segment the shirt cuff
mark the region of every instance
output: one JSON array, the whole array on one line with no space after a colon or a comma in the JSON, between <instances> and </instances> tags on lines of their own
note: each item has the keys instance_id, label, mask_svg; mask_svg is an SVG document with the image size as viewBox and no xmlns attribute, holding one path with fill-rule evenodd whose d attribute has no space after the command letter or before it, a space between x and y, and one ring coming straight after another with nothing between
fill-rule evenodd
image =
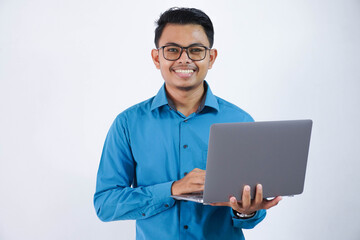
<instances>
[{"instance_id":1,"label":"shirt cuff","mask_svg":"<svg viewBox=\"0 0 360 240\"><path fill-rule=\"evenodd\" d=\"M173 183L173 181L169 182L158 184L151 186L152 200L154 205L163 204L168 206L165 207L168 207L174 205L175 201L171 196L171 187Z\"/></svg>"},{"instance_id":2,"label":"shirt cuff","mask_svg":"<svg viewBox=\"0 0 360 240\"><path fill-rule=\"evenodd\" d=\"M236 227L246 229L251 229L253 228L265 218L266 214L266 210L260 209L262 210L258 210L254 216L246 219L236 218L233 212L232 208L230 208L230 210L233 222L234 227Z\"/></svg>"}]
</instances>

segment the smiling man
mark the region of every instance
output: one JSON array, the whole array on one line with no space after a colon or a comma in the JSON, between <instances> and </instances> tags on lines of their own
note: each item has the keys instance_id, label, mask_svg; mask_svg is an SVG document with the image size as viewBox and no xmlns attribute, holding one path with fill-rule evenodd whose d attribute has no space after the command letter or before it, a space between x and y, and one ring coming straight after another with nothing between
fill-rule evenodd
<instances>
[{"instance_id":1,"label":"smiling man","mask_svg":"<svg viewBox=\"0 0 360 240\"><path fill-rule=\"evenodd\" d=\"M270 201L262 198L262 185L257 186L255 199L251 200L249 186L244 186L242 199L230 198L228 202L205 205L192 202L174 200L171 195L202 191L204 187L207 147L210 127L213 123L254 121L250 115L236 106L212 94L209 85L205 80L208 70L212 68L217 56L217 50L212 48L214 32L212 22L204 12L191 8L172 8L161 15L155 33L155 48L151 53L154 64L160 71L165 82L157 95L124 111L117 116L109 131L105 142L98 172L94 203L97 215L103 221L136 219L136 239L244 239L242 229L254 228L265 216L265 210L274 206L281 200L280 196Z\"/></svg>"},{"instance_id":2,"label":"smiling man","mask_svg":"<svg viewBox=\"0 0 360 240\"><path fill-rule=\"evenodd\" d=\"M199 106L204 93L204 80L208 71L212 66L215 61L217 54L216 49L210 49L210 43L202 26L197 24L184 24L168 23L163 27L160 39L156 40L156 45L157 49L152 50L152 57L156 67L160 70L163 78L165 82L167 97L171 99L175 105L176 109L183 114L187 116L196 111ZM182 54L185 50L186 54Z\"/></svg>"}]
</instances>

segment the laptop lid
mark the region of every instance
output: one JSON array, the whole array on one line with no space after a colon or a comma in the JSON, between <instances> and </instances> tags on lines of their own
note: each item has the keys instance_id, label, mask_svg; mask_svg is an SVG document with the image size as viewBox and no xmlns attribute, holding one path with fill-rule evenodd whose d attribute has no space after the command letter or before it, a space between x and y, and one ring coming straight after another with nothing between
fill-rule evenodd
<instances>
[{"instance_id":1,"label":"laptop lid","mask_svg":"<svg viewBox=\"0 0 360 240\"><path fill-rule=\"evenodd\" d=\"M286 196L300 194L303 192L312 125L312 120L293 120L289 121L279 121L236 123L225 123L213 124L210 130L205 185L203 200L204 203L220 202L227 202L230 196L234 196L238 199L241 199L242 191L244 185L251 185L251 197L254 198L254 187L260 182L263 186L263 194L264 198L268 198L278 196Z\"/></svg>"}]
</instances>

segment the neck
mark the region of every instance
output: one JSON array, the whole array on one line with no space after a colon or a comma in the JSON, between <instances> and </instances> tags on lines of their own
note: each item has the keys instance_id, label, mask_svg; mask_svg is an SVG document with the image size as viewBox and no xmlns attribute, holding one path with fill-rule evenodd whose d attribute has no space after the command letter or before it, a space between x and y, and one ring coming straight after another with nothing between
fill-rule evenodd
<instances>
[{"instance_id":1,"label":"neck","mask_svg":"<svg viewBox=\"0 0 360 240\"><path fill-rule=\"evenodd\" d=\"M205 92L203 83L198 88L189 90L174 89L167 86L166 87L167 97L169 97L173 102L177 110L187 117L188 116L193 113L197 111L201 103L201 101Z\"/></svg>"}]
</instances>

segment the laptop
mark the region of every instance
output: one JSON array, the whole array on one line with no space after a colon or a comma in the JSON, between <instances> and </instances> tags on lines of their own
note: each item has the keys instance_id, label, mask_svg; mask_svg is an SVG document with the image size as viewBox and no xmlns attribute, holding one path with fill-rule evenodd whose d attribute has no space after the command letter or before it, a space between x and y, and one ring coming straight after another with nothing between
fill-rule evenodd
<instances>
[{"instance_id":1,"label":"laptop","mask_svg":"<svg viewBox=\"0 0 360 240\"><path fill-rule=\"evenodd\" d=\"M234 196L238 199L241 199L243 186L248 185L251 187L251 198L255 197L255 186L260 182L263 186L263 198L269 198L280 196L293 196L303 193L312 126L312 120L290 120L288 121L276 121L229 123L218 123L211 126L210 130L204 191L183 195L171 196L175 199L180 200L188 200L206 204L218 202L228 202L230 196Z\"/></svg>"}]
</instances>

